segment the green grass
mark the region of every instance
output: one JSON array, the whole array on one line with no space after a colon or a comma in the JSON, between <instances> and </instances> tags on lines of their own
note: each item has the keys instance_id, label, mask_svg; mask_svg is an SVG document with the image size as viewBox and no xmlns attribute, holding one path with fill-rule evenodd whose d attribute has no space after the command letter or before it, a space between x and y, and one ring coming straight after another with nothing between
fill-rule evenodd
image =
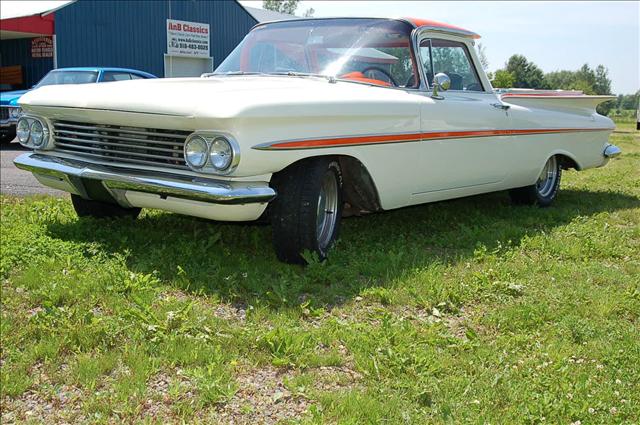
<instances>
[{"instance_id":1,"label":"green grass","mask_svg":"<svg viewBox=\"0 0 640 425\"><path fill-rule=\"evenodd\" d=\"M344 220L340 242L328 262L301 267L278 263L271 248L269 226L216 223L147 210L138 221L77 220L68 199L2 197L0 278L2 282L1 408L4 422L224 422L347 423L630 423L640 423L640 139L632 124L622 124L612 138L624 151L623 156L601 169L564 173L560 197L552 208L512 207L503 192Z\"/></svg>"}]
</instances>

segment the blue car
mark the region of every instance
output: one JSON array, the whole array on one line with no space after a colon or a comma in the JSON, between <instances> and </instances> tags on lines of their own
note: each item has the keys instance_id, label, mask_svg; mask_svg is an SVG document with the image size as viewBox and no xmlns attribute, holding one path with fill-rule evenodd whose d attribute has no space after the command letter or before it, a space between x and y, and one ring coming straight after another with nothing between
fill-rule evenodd
<instances>
[{"instance_id":1,"label":"blue car","mask_svg":"<svg viewBox=\"0 0 640 425\"><path fill-rule=\"evenodd\" d=\"M49 85L97 83L139 79L158 78L152 74L134 69L107 67L75 67L73 68L65 68L55 69L46 74L32 89L36 89L40 87ZM21 114L21 110L18 104L19 98L29 90L20 90L16 91L9 91L0 93L0 143L7 143L12 141L16 135L16 124L18 119Z\"/></svg>"}]
</instances>

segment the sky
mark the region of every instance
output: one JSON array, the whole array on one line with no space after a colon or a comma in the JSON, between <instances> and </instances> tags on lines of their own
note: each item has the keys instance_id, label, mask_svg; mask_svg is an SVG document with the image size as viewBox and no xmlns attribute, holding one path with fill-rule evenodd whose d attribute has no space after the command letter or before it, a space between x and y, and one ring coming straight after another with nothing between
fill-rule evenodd
<instances>
[{"instance_id":1,"label":"sky","mask_svg":"<svg viewBox=\"0 0 640 425\"><path fill-rule=\"evenodd\" d=\"M551 2L537 1L507 2L475 1L471 2L455 1L313 1L301 0L296 13L300 15L309 8L314 8L314 17L347 16L393 17L409 16L435 20L457 25L475 32L483 37L478 41L484 45L490 72L501 68L512 54L522 54L546 72L558 70L575 70L586 63L594 69L600 63L608 68L613 92L627 94L640 90L640 1L557 1ZM241 1L243 5L254 7L262 7L262 1Z\"/></svg>"}]
</instances>

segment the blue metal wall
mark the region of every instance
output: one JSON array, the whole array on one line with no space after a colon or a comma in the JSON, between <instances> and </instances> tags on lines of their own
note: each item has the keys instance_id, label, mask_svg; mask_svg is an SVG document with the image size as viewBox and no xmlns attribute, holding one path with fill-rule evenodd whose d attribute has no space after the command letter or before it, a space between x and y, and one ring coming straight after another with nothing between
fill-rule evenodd
<instances>
[{"instance_id":1,"label":"blue metal wall","mask_svg":"<svg viewBox=\"0 0 640 425\"><path fill-rule=\"evenodd\" d=\"M167 51L166 30L166 18L210 24L210 52L214 59L214 68L218 66L257 22L246 10L234 0L217 1L195 0L117 1L80 0L55 12L55 25L58 67L81 66L114 66L135 68L150 72L160 77L164 76L164 55Z\"/></svg>"},{"instance_id":2,"label":"blue metal wall","mask_svg":"<svg viewBox=\"0 0 640 425\"><path fill-rule=\"evenodd\" d=\"M0 43L0 67L16 65L21 65L23 68L23 76L24 82L23 87L14 87L17 88L29 88L36 84L47 72L53 68L53 58L31 58L31 38L26 39L16 39L2 40Z\"/></svg>"}]
</instances>

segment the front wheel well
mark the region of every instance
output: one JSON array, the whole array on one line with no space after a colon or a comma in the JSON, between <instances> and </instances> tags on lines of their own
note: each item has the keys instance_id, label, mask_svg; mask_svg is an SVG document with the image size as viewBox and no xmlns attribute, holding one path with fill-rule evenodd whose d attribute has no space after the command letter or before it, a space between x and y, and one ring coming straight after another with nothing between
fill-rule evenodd
<instances>
[{"instance_id":1,"label":"front wheel well","mask_svg":"<svg viewBox=\"0 0 640 425\"><path fill-rule=\"evenodd\" d=\"M342 181L344 200L346 207L343 212L344 215L357 215L381 210L381 206L376 186L369 172L365 166L361 161L354 157L346 155L329 155L334 158L339 162L342 173ZM296 161L274 175L278 175L286 172L295 165L318 157L310 157Z\"/></svg>"}]
</instances>

